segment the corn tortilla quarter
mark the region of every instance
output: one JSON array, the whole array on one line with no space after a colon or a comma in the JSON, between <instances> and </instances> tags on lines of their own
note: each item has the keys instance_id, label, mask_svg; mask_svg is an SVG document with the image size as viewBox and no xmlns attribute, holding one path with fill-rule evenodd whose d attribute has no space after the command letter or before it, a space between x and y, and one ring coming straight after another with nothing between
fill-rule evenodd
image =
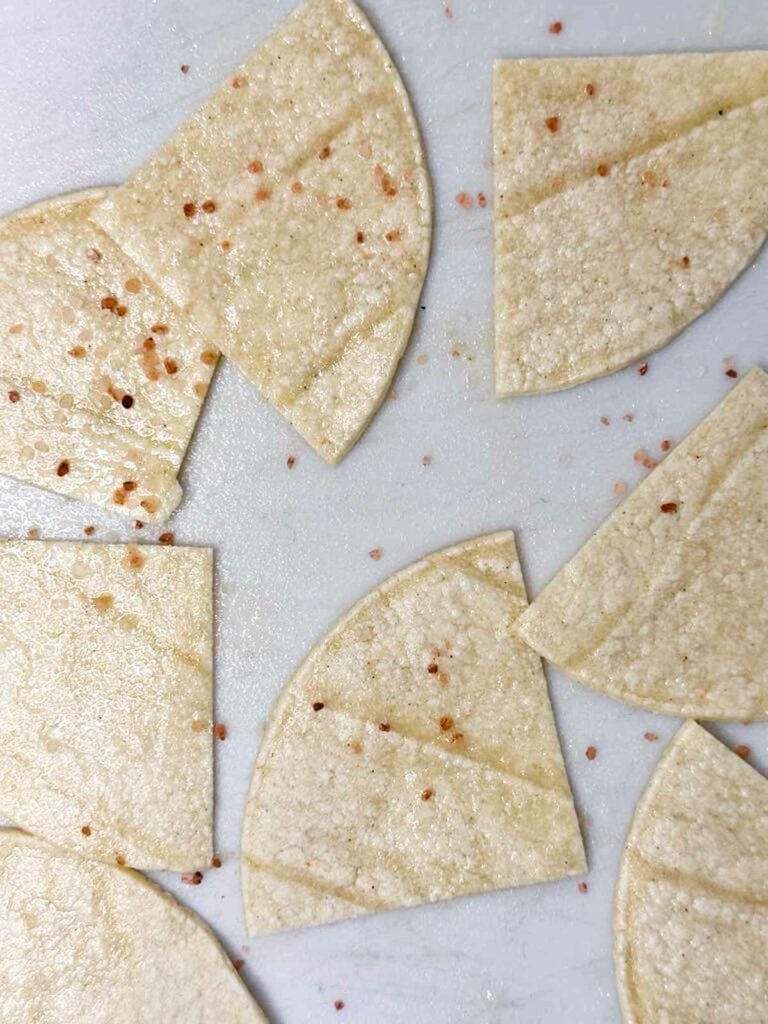
<instances>
[{"instance_id":1,"label":"corn tortilla quarter","mask_svg":"<svg viewBox=\"0 0 768 1024\"><path fill-rule=\"evenodd\" d=\"M0 990L2 994L3 1024L151 1024L265 1024L266 1020L245 988L223 949L199 918L150 881L131 871L75 857L16 830L0 829Z\"/></svg>"},{"instance_id":2,"label":"corn tortilla quarter","mask_svg":"<svg viewBox=\"0 0 768 1024\"><path fill-rule=\"evenodd\" d=\"M109 190L94 189L39 203L0 221L0 472L31 484L149 522L164 522L182 499L177 476L203 404L217 355L200 333L88 216Z\"/></svg>"},{"instance_id":3,"label":"corn tortilla quarter","mask_svg":"<svg viewBox=\"0 0 768 1024\"><path fill-rule=\"evenodd\" d=\"M768 999L768 781L693 721L683 725L665 752L637 808L624 851L616 894L614 954L620 1000L626 1024L765 1024Z\"/></svg>"},{"instance_id":4,"label":"corn tortilla quarter","mask_svg":"<svg viewBox=\"0 0 768 1024\"><path fill-rule=\"evenodd\" d=\"M212 852L213 784L212 729L212 553L209 549L35 541L0 542L2 613L0 620L0 677L4 684L0 707L0 812L17 826L84 856L146 869L192 870L209 865Z\"/></svg>"},{"instance_id":5,"label":"corn tortilla quarter","mask_svg":"<svg viewBox=\"0 0 768 1024\"><path fill-rule=\"evenodd\" d=\"M558 390L610 373L661 347L714 303L763 244L768 224L768 51L756 51L607 58L501 60L495 65L494 93L496 389L499 396Z\"/></svg>"},{"instance_id":6,"label":"corn tortilla quarter","mask_svg":"<svg viewBox=\"0 0 768 1024\"><path fill-rule=\"evenodd\" d=\"M512 533L483 536L437 553L393 576L354 607L310 654L280 697L268 726L256 764L243 832L242 863L246 921L251 934L316 925L355 915L442 900L466 894L557 879L586 869L583 848L540 660L512 636L511 625L527 603Z\"/></svg>"},{"instance_id":7,"label":"corn tortilla quarter","mask_svg":"<svg viewBox=\"0 0 768 1024\"><path fill-rule=\"evenodd\" d=\"M534 601L515 626L518 635L543 656L586 685L649 710L686 717L741 720L768 719L768 376L758 368L752 370L679 446L647 477Z\"/></svg>"},{"instance_id":8,"label":"corn tortilla quarter","mask_svg":"<svg viewBox=\"0 0 768 1024\"><path fill-rule=\"evenodd\" d=\"M351 0L311 0L281 24L275 32L124 186L111 193L93 216L181 308L189 311L202 328L325 459L336 462L355 442L384 397L410 334L428 260L431 230L430 188L417 126L400 76L368 22Z\"/></svg>"}]
</instances>

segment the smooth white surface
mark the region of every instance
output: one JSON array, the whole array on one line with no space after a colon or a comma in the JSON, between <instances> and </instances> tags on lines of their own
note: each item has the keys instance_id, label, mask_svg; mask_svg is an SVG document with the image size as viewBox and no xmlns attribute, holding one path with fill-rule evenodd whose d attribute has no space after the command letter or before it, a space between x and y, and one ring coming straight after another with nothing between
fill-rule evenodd
<instances>
[{"instance_id":1,"label":"smooth white surface","mask_svg":"<svg viewBox=\"0 0 768 1024\"><path fill-rule=\"evenodd\" d=\"M325 466L228 364L220 370L184 473L186 499L171 525L180 542L213 544L217 552L217 717L230 731L218 752L218 846L225 864L193 889L168 876L162 881L205 916L235 956L246 959L245 977L276 1024L340 1021L362 1024L618 1024L612 969L610 915L617 860L632 809L663 744L678 725L597 696L553 671L552 695L577 802L583 815L591 870L586 896L570 881L249 941L242 930L237 860L243 806L260 732L274 697L310 646L346 608L386 575L437 547L486 530L515 527L531 593L537 591L615 506L613 482L636 483L643 473L631 456L642 445L658 456L659 442L685 434L730 387L721 360L732 355L739 370L768 359L768 258L764 252L713 310L657 355L643 378L632 369L566 393L497 402L492 389L490 98L490 63L496 56L585 54L768 46L768 7L759 0L550 0L450 0L454 18L447 18L442 0L368 0L365 6L403 72L424 129L436 194L435 250L421 314L394 392L361 442L337 469ZM123 180L292 7L292 0L0 0L0 210L7 211L59 191ZM99 524L95 539L149 539L112 516L0 479L0 531L11 537L37 526L44 537L80 537L87 523ZM754 762L768 768L768 728L735 726L717 732L754 749ZM488 208L465 211L453 199L460 190L489 195ZM565 24L558 37L546 31L556 17ZM583 757L589 743L600 749L594 763ZM649 728L662 738L654 745L642 737ZM384 550L378 563L367 556L373 546Z\"/></svg>"}]
</instances>

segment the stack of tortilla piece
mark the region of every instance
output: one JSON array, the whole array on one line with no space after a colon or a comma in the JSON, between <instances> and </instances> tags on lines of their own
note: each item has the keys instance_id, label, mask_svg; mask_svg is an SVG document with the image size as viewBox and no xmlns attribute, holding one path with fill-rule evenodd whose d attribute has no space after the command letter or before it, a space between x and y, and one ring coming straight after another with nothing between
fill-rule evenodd
<instances>
[{"instance_id":1,"label":"stack of tortilla piece","mask_svg":"<svg viewBox=\"0 0 768 1024\"><path fill-rule=\"evenodd\" d=\"M89 217L109 191L93 189L41 203L0 221L0 364L0 472L69 497L101 505L144 522L165 522L182 498L177 476L201 409L218 355L196 328Z\"/></svg>"},{"instance_id":2,"label":"stack of tortilla piece","mask_svg":"<svg viewBox=\"0 0 768 1024\"><path fill-rule=\"evenodd\" d=\"M409 336L425 274L430 244L430 191L419 134L403 84L376 34L351 0L311 0L280 25L277 30L126 184L111 193L93 213L93 218L243 372L326 460L336 461L355 443L386 393Z\"/></svg>"},{"instance_id":3,"label":"stack of tortilla piece","mask_svg":"<svg viewBox=\"0 0 768 1024\"><path fill-rule=\"evenodd\" d=\"M627 57L498 61L494 76L495 276L496 385L499 396L561 389L615 371L659 348L711 305L755 255L768 229L768 51Z\"/></svg>"},{"instance_id":4,"label":"stack of tortilla piece","mask_svg":"<svg viewBox=\"0 0 768 1024\"><path fill-rule=\"evenodd\" d=\"M197 919L125 866L193 872L211 864L213 821L212 688L212 557L209 549L57 542L6 541L0 544L3 613L0 622L0 674L4 686L0 712L0 813L41 840L11 829L0 829L0 984L4 1020L66 1023L91 1019L130 1023L140 1020L263 1021L222 950Z\"/></svg>"},{"instance_id":5,"label":"stack of tortilla piece","mask_svg":"<svg viewBox=\"0 0 768 1024\"><path fill-rule=\"evenodd\" d=\"M540 662L534 653L512 637L512 626L527 604L512 533L485 536L437 553L390 578L353 608L312 652L285 689L270 720L256 764L242 841L244 900L249 931L264 932L322 924L345 917L425 903L483 891L562 878L585 870L584 852Z\"/></svg>"}]
</instances>

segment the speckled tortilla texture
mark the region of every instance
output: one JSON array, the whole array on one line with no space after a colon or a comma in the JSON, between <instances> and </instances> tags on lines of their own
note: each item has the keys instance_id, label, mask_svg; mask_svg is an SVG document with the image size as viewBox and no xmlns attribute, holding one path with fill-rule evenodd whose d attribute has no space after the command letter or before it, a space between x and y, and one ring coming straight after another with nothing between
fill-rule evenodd
<instances>
[{"instance_id":1,"label":"speckled tortilla texture","mask_svg":"<svg viewBox=\"0 0 768 1024\"><path fill-rule=\"evenodd\" d=\"M580 681L609 695L656 712L707 719L767 719L768 715L768 376L758 368L751 371L704 421L643 481L576 556L560 571L515 625L519 635L543 656ZM663 512L661 506L676 506L676 510Z\"/></svg>"},{"instance_id":2,"label":"speckled tortilla texture","mask_svg":"<svg viewBox=\"0 0 768 1024\"><path fill-rule=\"evenodd\" d=\"M694 319L709 308L755 255L768 229L768 51L607 58L497 61L494 76L495 255L496 388L499 395L545 392L567 387L615 371L662 346Z\"/></svg>"},{"instance_id":3,"label":"speckled tortilla texture","mask_svg":"<svg viewBox=\"0 0 768 1024\"><path fill-rule=\"evenodd\" d=\"M208 866L212 854L213 800L212 709L212 552L208 549L56 542L0 542L0 674L3 696L0 706L0 813L22 828L81 855L114 863L118 857L135 868L187 870Z\"/></svg>"},{"instance_id":4,"label":"speckled tortilla texture","mask_svg":"<svg viewBox=\"0 0 768 1024\"><path fill-rule=\"evenodd\" d=\"M694 722L683 725L665 753L637 809L624 852L617 891L615 917L615 961L620 998L626 1024L765 1024L768 998L768 781Z\"/></svg>"},{"instance_id":5,"label":"speckled tortilla texture","mask_svg":"<svg viewBox=\"0 0 768 1024\"><path fill-rule=\"evenodd\" d=\"M272 716L257 761L245 821L242 846L244 900L248 927L252 934L321 924L345 917L446 899L469 893L551 880L584 871L584 851L539 658L512 637L512 624L527 602L512 533L479 538L433 555L394 576L357 604L313 651L286 688Z\"/></svg>"},{"instance_id":6,"label":"speckled tortilla texture","mask_svg":"<svg viewBox=\"0 0 768 1024\"><path fill-rule=\"evenodd\" d=\"M149 522L164 522L182 499L177 476L199 415L217 355L190 320L181 314L104 232L89 220L89 213L109 192L95 189L40 203L0 222L0 472L31 484ZM102 299L115 300L125 315L102 307ZM129 409L123 405L126 394L133 400ZM136 486L126 491L126 481Z\"/></svg>"},{"instance_id":7,"label":"speckled tortilla texture","mask_svg":"<svg viewBox=\"0 0 768 1024\"><path fill-rule=\"evenodd\" d=\"M189 310L204 330L325 459L336 461L354 444L383 398L409 338L428 259L431 228L430 189L417 127L399 75L367 20L350 0L311 0L295 12L126 184L111 194L93 216L182 309Z\"/></svg>"},{"instance_id":8,"label":"speckled tortilla texture","mask_svg":"<svg viewBox=\"0 0 768 1024\"><path fill-rule=\"evenodd\" d=\"M0 833L0 986L3 1024L184 1024L265 1024L265 1019L245 989L223 949L201 921L162 890L136 873L71 856L16 830L2 829Z\"/></svg>"}]
</instances>

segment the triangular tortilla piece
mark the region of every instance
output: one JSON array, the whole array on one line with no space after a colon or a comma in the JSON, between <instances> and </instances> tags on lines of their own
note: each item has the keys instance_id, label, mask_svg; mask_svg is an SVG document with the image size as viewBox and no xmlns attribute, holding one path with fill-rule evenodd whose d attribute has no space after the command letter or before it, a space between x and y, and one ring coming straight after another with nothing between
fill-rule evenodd
<instances>
[{"instance_id":1,"label":"triangular tortilla piece","mask_svg":"<svg viewBox=\"0 0 768 1024\"><path fill-rule=\"evenodd\" d=\"M59 846L86 856L148 869L191 870L209 865L212 852L213 775L212 750L212 554L210 549L12 541L0 543L0 678L4 682L0 709L0 815Z\"/></svg>"},{"instance_id":2,"label":"triangular tortilla piece","mask_svg":"<svg viewBox=\"0 0 768 1024\"><path fill-rule=\"evenodd\" d=\"M615 965L625 1024L657 1024L668 1021L689 1024L764 1024L768 1002L766 951L768 947L768 781L694 722L685 723L662 758L635 813L622 860L615 907Z\"/></svg>"},{"instance_id":3,"label":"triangular tortilla piece","mask_svg":"<svg viewBox=\"0 0 768 1024\"><path fill-rule=\"evenodd\" d=\"M0 982L4 1024L133 1024L155 1022L162 1024L265 1024L266 1020L246 990L223 949L202 921L154 884L134 872L72 856L16 830L2 829L0 833Z\"/></svg>"},{"instance_id":4,"label":"triangular tortilla piece","mask_svg":"<svg viewBox=\"0 0 768 1024\"><path fill-rule=\"evenodd\" d=\"M756 254L768 228L768 51L623 57L500 61L495 65L494 94L496 388L499 395L552 391L610 373L661 347L713 303Z\"/></svg>"},{"instance_id":5,"label":"triangular tortilla piece","mask_svg":"<svg viewBox=\"0 0 768 1024\"><path fill-rule=\"evenodd\" d=\"M516 624L516 632L539 653L583 683L616 698L656 712L707 719L768 719L768 376L755 368L620 506L593 537L555 577Z\"/></svg>"},{"instance_id":6,"label":"triangular tortilla piece","mask_svg":"<svg viewBox=\"0 0 768 1024\"><path fill-rule=\"evenodd\" d=\"M285 690L274 711L258 756L244 827L242 849L244 897L248 927L252 934L326 923L339 918L441 900L475 892L552 880L585 870L584 852L540 660L511 636L511 625L527 603L512 533L502 533L473 540L435 554L393 576L350 611L307 658Z\"/></svg>"},{"instance_id":7,"label":"triangular tortilla piece","mask_svg":"<svg viewBox=\"0 0 768 1024\"><path fill-rule=\"evenodd\" d=\"M182 499L177 475L200 413L218 354L200 333L88 217L109 191L95 188L41 203L0 220L0 472L31 484L149 522L164 522Z\"/></svg>"},{"instance_id":8,"label":"triangular tortilla piece","mask_svg":"<svg viewBox=\"0 0 768 1024\"><path fill-rule=\"evenodd\" d=\"M417 127L399 74L364 16L350 0L311 0L280 25L275 32L127 183L109 196L95 213L96 219L181 308L190 311L204 330L325 459L336 461L355 443L383 398L409 338L428 260L431 226L430 189Z\"/></svg>"}]
</instances>

